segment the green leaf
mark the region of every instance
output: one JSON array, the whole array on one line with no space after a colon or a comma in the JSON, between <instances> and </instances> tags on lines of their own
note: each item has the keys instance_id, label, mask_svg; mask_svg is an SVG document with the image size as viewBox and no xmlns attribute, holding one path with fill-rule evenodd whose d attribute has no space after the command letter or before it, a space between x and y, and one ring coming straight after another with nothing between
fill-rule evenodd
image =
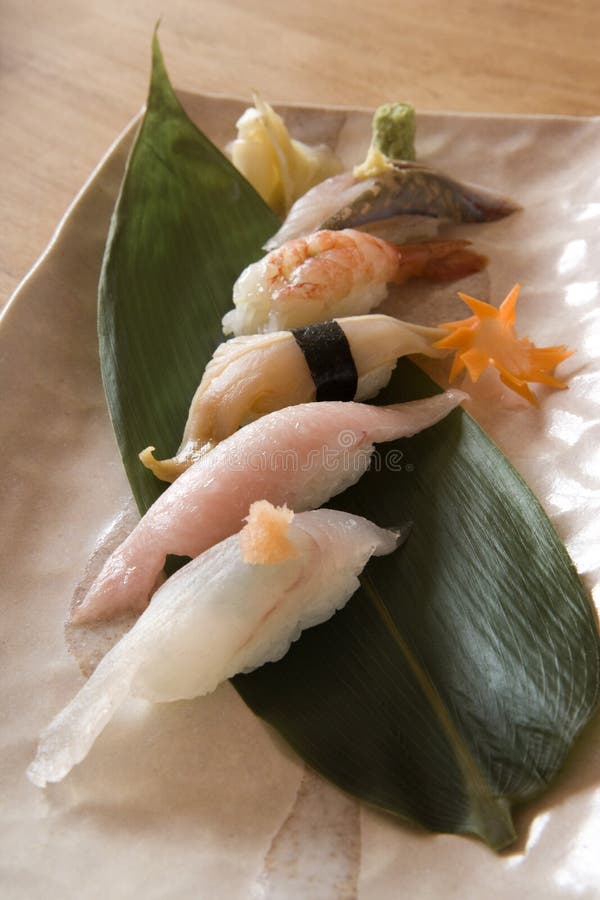
<instances>
[{"instance_id":1,"label":"green leaf","mask_svg":"<svg viewBox=\"0 0 600 900\"><path fill-rule=\"evenodd\" d=\"M333 620L304 634L279 664L236 679L236 686L252 708L271 722L310 763L344 788L381 807L416 820L436 831L474 831L496 849L509 844L513 836L509 806L538 794L559 770L574 738L590 718L598 699L599 645L588 596L552 526L529 489L502 454L468 415L459 409L436 426L411 439L380 447L369 474L332 504L387 526L412 521L411 535L401 552L371 561L362 580L362 588ZM379 404L428 396L437 389L412 363L402 360Z\"/></svg>"},{"instance_id":2,"label":"green leaf","mask_svg":"<svg viewBox=\"0 0 600 900\"><path fill-rule=\"evenodd\" d=\"M102 375L110 412L125 467L139 510L144 512L165 488L138 460L138 453L151 443L156 446L159 458L171 457L177 450L190 403L207 361L223 338L220 319L230 304L232 286L244 266L262 256L262 243L281 223L215 146L197 130L184 112L169 83L158 42L154 36L151 83L146 112L128 162L127 172L110 226L99 289L99 329Z\"/></svg>"},{"instance_id":3,"label":"green leaf","mask_svg":"<svg viewBox=\"0 0 600 900\"><path fill-rule=\"evenodd\" d=\"M275 727L312 766L360 798L436 831L476 833L497 849L514 840L510 807L542 790L560 768L574 738L589 719L597 703L600 668L598 638L588 596L552 526L526 485L498 450L464 412L460 410L416 438L380 448L374 467L354 488L334 500L334 506L362 514L384 526L413 522L411 537L400 552L370 562L359 590L344 610L322 626L308 630L281 661L233 681L247 703ZM110 230L100 287L99 325L102 368L110 410L129 479L142 512L164 487L137 462L137 452L152 442L162 456L170 456L178 445L189 402L205 366L221 337L220 319L231 304L231 286L243 267L259 255L261 245L278 223L255 192L189 120L172 92L155 38L149 105L130 159ZM405 360L379 403L411 399L438 390L422 372Z\"/></svg>"}]
</instances>

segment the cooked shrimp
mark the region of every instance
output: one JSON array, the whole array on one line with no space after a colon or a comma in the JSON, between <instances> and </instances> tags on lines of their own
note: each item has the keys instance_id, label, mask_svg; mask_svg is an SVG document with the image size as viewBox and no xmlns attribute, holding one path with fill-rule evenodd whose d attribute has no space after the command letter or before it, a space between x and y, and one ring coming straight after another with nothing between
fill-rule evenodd
<instances>
[{"instance_id":1,"label":"cooked shrimp","mask_svg":"<svg viewBox=\"0 0 600 900\"><path fill-rule=\"evenodd\" d=\"M485 258L467 249L468 241L433 241L399 246L360 231L348 229L339 231L325 230L288 242L245 269L234 286L233 297L235 308L223 318L223 332L239 335L295 328L341 316L365 314L384 300L389 282L401 284L413 277L422 277L437 281L453 280L482 269L486 262Z\"/></svg>"}]
</instances>

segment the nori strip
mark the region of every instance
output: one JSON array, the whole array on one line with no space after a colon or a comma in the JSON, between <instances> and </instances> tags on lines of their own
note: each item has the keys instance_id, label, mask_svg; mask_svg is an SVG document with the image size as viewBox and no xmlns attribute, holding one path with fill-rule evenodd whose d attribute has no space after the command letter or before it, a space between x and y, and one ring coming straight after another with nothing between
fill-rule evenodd
<instances>
[{"instance_id":1,"label":"nori strip","mask_svg":"<svg viewBox=\"0 0 600 900\"><path fill-rule=\"evenodd\" d=\"M357 389L358 375L346 335L337 321L333 320L292 330L292 334L304 355L316 388L316 401L342 400L349 401L354 399Z\"/></svg>"}]
</instances>

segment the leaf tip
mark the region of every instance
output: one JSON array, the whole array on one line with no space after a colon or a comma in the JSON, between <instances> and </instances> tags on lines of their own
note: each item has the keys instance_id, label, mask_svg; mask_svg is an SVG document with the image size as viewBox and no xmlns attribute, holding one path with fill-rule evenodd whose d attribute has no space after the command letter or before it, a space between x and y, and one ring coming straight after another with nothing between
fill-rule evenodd
<instances>
[{"instance_id":1,"label":"leaf tip","mask_svg":"<svg viewBox=\"0 0 600 900\"><path fill-rule=\"evenodd\" d=\"M153 31L151 50L151 55L152 69L154 70L156 66L162 64L164 69L164 61L158 37L158 33L161 22L160 16L156 21Z\"/></svg>"},{"instance_id":2,"label":"leaf tip","mask_svg":"<svg viewBox=\"0 0 600 900\"><path fill-rule=\"evenodd\" d=\"M485 794L478 797L476 801L472 798L471 814L464 830L476 834L485 841L491 849L498 852L505 849L515 842L517 837L508 800L504 797Z\"/></svg>"},{"instance_id":3,"label":"leaf tip","mask_svg":"<svg viewBox=\"0 0 600 900\"><path fill-rule=\"evenodd\" d=\"M167 108L175 107L179 109L179 103L177 99L168 74L158 36L158 30L161 23L160 17L155 24L152 40L151 71L150 85L147 106L149 107L163 105Z\"/></svg>"}]
</instances>

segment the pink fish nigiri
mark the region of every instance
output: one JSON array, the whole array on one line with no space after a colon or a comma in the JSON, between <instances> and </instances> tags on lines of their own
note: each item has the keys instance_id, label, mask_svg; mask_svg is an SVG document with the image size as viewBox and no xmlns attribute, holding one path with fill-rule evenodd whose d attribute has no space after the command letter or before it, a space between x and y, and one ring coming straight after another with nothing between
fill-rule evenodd
<instances>
[{"instance_id":1,"label":"pink fish nigiri","mask_svg":"<svg viewBox=\"0 0 600 900\"><path fill-rule=\"evenodd\" d=\"M193 557L239 530L251 503L262 498L278 506L285 504L295 512L314 509L359 480L368 467L374 444L410 436L439 421L466 397L461 391L450 391L430 398L386 407L378 407L352 402L326 402L302 404L273 412L237 431L190 467L157 500L128 537L109 558L80 604L73 609L72 622L79 624L145 609L169 554Z\"/></svg>"}]
</instances>

